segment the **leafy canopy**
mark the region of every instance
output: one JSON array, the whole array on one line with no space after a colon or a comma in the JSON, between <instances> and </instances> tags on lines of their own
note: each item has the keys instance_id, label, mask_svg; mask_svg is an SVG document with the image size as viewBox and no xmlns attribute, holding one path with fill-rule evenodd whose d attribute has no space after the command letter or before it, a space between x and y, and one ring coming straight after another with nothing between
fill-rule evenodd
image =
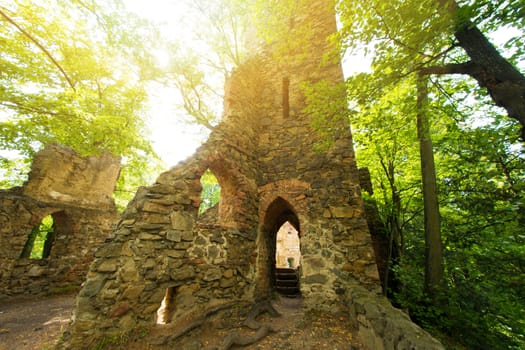
<instances>
[{"instance_id":1,"label":"leafy canopy","mask_svg":"<svg viewBox=\"0 0 525 350\"><path fill-rule=\"evenodd\" d=\"M72 147L82 155L97 154L106 150L143 169L155 156L147 139L143 116L144 103L146 99L145 82L157 75L148 44L154 42L155 32L147 23L126 12L121 1L76 1L41 0L37 3L26 0L17 0L0 6L0 39L2 43L0 85L0 148L17 152L28 163L33 154L44 145L53 142ZM6 157L2 157L3 166L10 165ZM131 176L126 166L123 172L124 176Z\"/></svg>"}]
</instances>

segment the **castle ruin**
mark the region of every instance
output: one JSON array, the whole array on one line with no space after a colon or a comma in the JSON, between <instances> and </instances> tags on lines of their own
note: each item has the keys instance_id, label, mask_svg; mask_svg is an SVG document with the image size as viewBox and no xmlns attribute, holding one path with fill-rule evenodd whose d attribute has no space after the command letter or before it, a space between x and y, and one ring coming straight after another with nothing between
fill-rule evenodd
<instances>
[{"instance_id":1,"label":"castle ruin","mask_svg":"<svg viewBox=\"0 0 525 350\"><path fill-rule=\"evenodd\" d=\"M289 28L291 35L302 26L308 26L312 34L299 53L282 60L275 57L270 46L261 49L233 72L226 85L223 120L193 156L160 175L154 184L140 189L128 206L110 237L97 251L83 287L77 298L74 319L63 346L74 349L92 348L104 337L121 334L160 323L168 324L189 323L214 308L238 302L252 303L271 298L275 288L276 254L276 237L280 227L287 223L297 230L300 240L299 288L306 308L333 310L342 302L349 302L356 324L370 344L377 342L376 317L384 329L383 315L390 306L380 306L373 300L381 289L371 239L366 222L348 120L332 120L334 142L325 147L317 147L323 141L318 130L312 126L316 116L306 110L305 84L324 82L329 86L341 85L343 77L340 61L325 58L335 48L327 38L337 30L331 1L302 1ZM217 207L198 215L202 187L199 179L208 169L215 175L221 187L221 198ZM398 340L412 333L399 330L392 333ZM408 321L407 317L397 316L393 328Z\"/></svg>"},{"instance_id":2,"label":"castle ruin","mask_svg":"<svg viewBox=\"0 0 525 350\"><path fill-rule=\"evenodd\" d=\"M20 295L40 295L60 293L79 290L92 260L94 251L110 233L119 219L112 196L120 170L120 159L107 154L99 156L81 157L70 149L55 145L49 145L35 155L28 180L22 187L5 190L0 190L0 268L0 299Z\"/></svg>"}]
</instances>

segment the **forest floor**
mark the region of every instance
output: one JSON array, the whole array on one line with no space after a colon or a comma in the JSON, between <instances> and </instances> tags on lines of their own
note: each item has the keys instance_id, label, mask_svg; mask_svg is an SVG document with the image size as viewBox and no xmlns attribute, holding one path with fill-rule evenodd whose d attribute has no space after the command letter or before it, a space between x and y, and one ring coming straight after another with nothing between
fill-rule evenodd
<instances>
[{"instance_id":1,"label":"forest floor","mask_svg":"<svg viewBox=\"0 0 525 350\"><path fill-rule=\"evenodd\" d=\"M281 297L271 303L280 316L274 317L265 312L256 317L256 321L269 329L268 335L248 346L232 346L231 349L286 350L290 349L311 350L318 349L341 350L352 350L363 348L350 330L351 326L344 313L337 314L307 311L302 307L302 299ZM42 350L53 349L54 343L59 339L69 323L74 303L74 295L61 295L32 300L19 299L0 303L0 350ZM246 340L255 337L257 332L243 326L248 310L232 308L218 312L209 317L198 327L174 339L169 326L159 326L147 332L139 332L126 339L120 339L116 342L108 342L102 349L146 349L157 350L168 349L203 350L220 349L225 343L227 338L239 338Z\"/></svg>"},{"instance_id":2,"label":"forest floor","mask_svg":"<svg viewBox=\"0 0 525 350\"><path fill-rule=\"evenodd\" d=\"M54 345L64 331L70 321L75 298L75 295L60 295L56 296L44 297L37 299L20 298L0 301L0 350L42 350L53 349Z\"/></svg>"}]
</instances>

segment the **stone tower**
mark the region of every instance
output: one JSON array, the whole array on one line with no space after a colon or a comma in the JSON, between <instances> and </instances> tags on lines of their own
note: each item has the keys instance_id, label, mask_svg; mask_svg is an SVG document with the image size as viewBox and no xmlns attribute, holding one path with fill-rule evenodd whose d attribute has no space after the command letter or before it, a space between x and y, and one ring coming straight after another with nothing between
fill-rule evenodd
<instances>
[{"instance_id":1,"label":"stone tower","mask_svg":"<svg viewBox=\"0 0 525 350\"><path fill-rule=\"evenodd\" d=\"M327 124L335 129L335 140L323 148L316 147L324 140L312 125L318 116L308 108L304 90L305 84L320 83L335 87L344 80L339 59L324 59L334 50L327 37L337 29L331 1L303 0L289 23L288 40L297 32L297 44L280 56L275 51L284 47L278 42L262 47L234 72L226 85L223 121L192 157L160 175L153 185L140 189L124 213L116 230L98 251L78 299L68 345L73 348L89 347L104 335L122 333L141 326L152 326L162 317L164 322L187 322L217 306L239 301L254 302L271 296L274 282L276 233L288 221L299 232L301 256L300 271L300 289L307 308L330 308L351 285L360 284L372 290L379 290L379 284L371 240L365 219L349 126L344 118ZM212 171L221 186L221 199L217 207L198 216L201 189L200 178L207 169ZM304 34L304 28L308 28L308 41L300 41ZM157 313L162 303L165 309L164 314Z\"/></svg>"}]
</instances>

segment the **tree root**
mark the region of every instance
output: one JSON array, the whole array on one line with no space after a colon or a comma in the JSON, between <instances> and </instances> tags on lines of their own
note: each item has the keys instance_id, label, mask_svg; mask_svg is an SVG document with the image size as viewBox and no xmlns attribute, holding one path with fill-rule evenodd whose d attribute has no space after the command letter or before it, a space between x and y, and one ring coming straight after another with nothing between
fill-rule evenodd
<instances>
[{"instance_id":1,"label":"tree root","mask_svg":"<svg viewBox=\"0 0 525 350\"><path fill-rule=\"evenodd\" d=\"M273 306L269 300L263 300L253 305L248 314L246 319L243 323L243 325L253 330L258 330L261 326L256 320L259 315L267 311L271 317L277 317L281 316L277 310Z\"/></svg>"},{"instance_id":2,"label":"tree root","mask_svg":"<svg viewBox=\"0 0 525 350\"><path fill-rule=\"evenodd\" d=\"M173 326L173 333L167 336L161 337L157 339L150 341L150 343L156 345L167 344L174 341L178 338L184 335L194 329L202 325L207 319L211 315L215 313L224 309L230 308L234 303L227 303L229 304L218 305L211 308L207 310L202 314L192 320L187 324L188 320L191 316L186 318L184 322L179 322Z\"/></svg>"},{"instance_id":3,"label":"tree root","mask_svg":"<svg viewBox=\"0 0 525 350\"><path fill-rule=\"evenodd\" d=\"M230 333L225 336L217 350L228 350L235 345L243 346L252 344L257 342L268 335L270 333L275 331L271 326L265 325L261 325L256 319L261 313L267 312L272 317L276 317L281 316L277 310L273 306L269 300L263 300L253 305L247 315L246 319L243 323L244 326L256 331L253 335L244 334L240 331L235 331Z\"/></svg>"},{"instance_id":4,"label":"tree root","mask_svg":"<svg viewBox=\"0 0 525 350\"><path fill-rule=\"evenodd\" d=\"M253 335L244 335L240 333L242 332L236 331L231 333L225 336L221 344L218 348L218 350L229 350L232 346L237 345L243 346L252 344L258 341L267 336L271 332L275 332L272 328L266 325L262 325Z\"/></svg>"}]
</instances>

